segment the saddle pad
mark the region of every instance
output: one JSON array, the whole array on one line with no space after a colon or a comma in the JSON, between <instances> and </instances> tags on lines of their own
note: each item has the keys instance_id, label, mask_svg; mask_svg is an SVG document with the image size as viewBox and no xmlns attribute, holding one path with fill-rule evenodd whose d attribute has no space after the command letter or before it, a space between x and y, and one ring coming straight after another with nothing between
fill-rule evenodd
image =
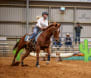
<instances>
[{"instance_id":1,"label":"saddle pad","mask_svg":"<svg viewBox=\"0 0 91 78\"><path fill-rule=\"evenodd\" d=\"M35 40L36 42L38 38L43 31L42 31L40 32L39 32L35 38Z\"/></svg>"}]
</instances>

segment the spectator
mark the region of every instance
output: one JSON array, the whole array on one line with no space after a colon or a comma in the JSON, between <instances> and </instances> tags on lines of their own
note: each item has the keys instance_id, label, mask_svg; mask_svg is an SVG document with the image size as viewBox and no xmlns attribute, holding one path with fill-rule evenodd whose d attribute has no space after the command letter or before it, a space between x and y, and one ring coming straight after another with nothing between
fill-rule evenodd
<instances>
[{"instance_id":1,"label":"spectator","mask_svg":"<svg viewBox=\"0 0 91 78\"><path fill-rule=\"evenodd\" d=\"M77 23L77 26L73 29L75 29L75 44L77 44L77 40L78 41L80 45L80 38L81 30L83 27L79 24L81 23Z\"/></svg>"},{"instance_id":2,"label":"spectator","mask_svg":"<svg viewBox=\"0 0 91 78\"><path fill-rule=\"evenodd\" d=\"M55 41L53 38L53 46L54 44L56 48L58 46L61 47L62 46L61 42L61 38L60 36L59 41Z\"/></svg>"},{"instance_id":3,"label":"spectator","mask_svg":"<svg viewBox=\"0 0 91 78\"><path fill-rule=\"evenodd\" d=\"M65 44L65 46L68 47L68 46L72 47L72 40L69 33L67 33L66 36L65 40L64 38Z\"/></svg>"}]
</instances>

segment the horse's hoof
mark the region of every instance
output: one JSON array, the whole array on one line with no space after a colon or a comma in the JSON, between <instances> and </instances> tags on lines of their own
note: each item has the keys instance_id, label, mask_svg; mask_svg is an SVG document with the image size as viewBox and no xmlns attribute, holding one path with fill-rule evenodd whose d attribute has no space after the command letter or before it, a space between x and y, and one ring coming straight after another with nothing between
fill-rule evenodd
<instances>
[{"instance_id":1,"label":"horse's hoof","mask_svg":"<svg viewBox=\"0 0 91 78\"><path fill-rule=\"evenodd\" d=\"M21 63L19 62L14 62L16 63L12 63L11 66L17 66Z\"/></svg>"},{"instance_id":2,"label":"horse's hoof","mask_svg":"<svg viewBox=\"0 0 91 78\"><path fill-rule=\"evenodd\" d=\"M14 66L13 62L11 65L12 66Z\"/></svg>"},{"instance_id":3,"label":"horse's hoof","mask_svg":"<svg viewBox=\"0 0 91 78\"><path fill-rule=\"evenodd\" d=\"M46 64L49 64L49 61L46 61Z\"/></svg>"},{"instance_id":4,"label":"horse's hoof","mask_svg":"<svg viewBox=\"0 0 91 78\"><path fill-rule=\"evenodd\" d=\"M23 67L25 66L21 64L22 68Z\"/></svg>"},{"instance_id":5,"label":"horse's hoof","mask_svg":"<svg viewBox=\"0 0 91 78\"><path fill-rule=\"evenodd\" d=\"M22 67L26 65L22 64L21 64Z\"/></svg>"},{"instance_id":6,"label":"horse's hoof","mask_svg":"<svg viewBox=\"0 0 91 78\"><path fill-rule=\"evenodd\" d=\"M40 68L40 65L36 65L37 68Z\"/></svg>"}]
</instances>

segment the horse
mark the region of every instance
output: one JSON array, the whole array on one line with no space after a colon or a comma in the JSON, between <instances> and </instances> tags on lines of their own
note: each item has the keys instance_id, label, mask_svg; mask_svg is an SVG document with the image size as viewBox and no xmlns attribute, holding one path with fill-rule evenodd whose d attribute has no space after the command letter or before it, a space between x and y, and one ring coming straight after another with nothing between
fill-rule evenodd
<instances>
[{"instance_id":1,"label":"horse","mask_svg":"<svg viewBox=\"0 0 91 78\"><path fill-rule=\"evenodd\" d=\"M51 40L51 36L54 36L54 38L57 42L59 39L60 28L61 24L54 23L50 25L43 31L42 32L38 37L36 42L34 46L33 47L33 43L31 39L29 42L25 41L24 40L27 34L26 34L21 38L19 42L17 42L13 49L16 49L17 47L16 54L14 56L13 60L11 65L14 66L15 64L15 59L17 56L17 55L22 48L25 48L26 51L24 55L22 56L21 61L21 66L24 66L24 62L22 61L31 53L29 52L35 51L37 55L36 54L37 58L36 67L40 67L39 62L39 56L40 50L45 50L43 51L48 53L47 63L49 63L50 59L50 50L49 49L51 41L50 38Z\"/></svg>"}]
</instances>

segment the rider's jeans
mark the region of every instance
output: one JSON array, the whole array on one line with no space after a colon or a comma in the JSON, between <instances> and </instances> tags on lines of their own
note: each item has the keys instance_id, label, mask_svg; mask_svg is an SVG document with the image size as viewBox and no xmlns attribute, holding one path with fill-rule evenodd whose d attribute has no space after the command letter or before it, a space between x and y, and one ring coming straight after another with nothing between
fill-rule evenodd
<instances>
[{"instance_id":1,"label":"rider's jeans","mask_svg":"<svg viewBox=\"0 0 91 78\"><path fill-rule=\"evenodd\" d=\"M76 33L76 35L75 42L79 41L80 44L80 33Z\"/></svg>"},{"instance_id":2,"label":"rider's jeans","mask_svg":"<svg viewBox=\"0 0 91 78\"><path fill-rule=\"evenodd\" d=\"M32 37L31 35L29 39L33 39L37 34L39 30L38 31L38 27L34 27Z\"/></svg>"}]
</instances>

